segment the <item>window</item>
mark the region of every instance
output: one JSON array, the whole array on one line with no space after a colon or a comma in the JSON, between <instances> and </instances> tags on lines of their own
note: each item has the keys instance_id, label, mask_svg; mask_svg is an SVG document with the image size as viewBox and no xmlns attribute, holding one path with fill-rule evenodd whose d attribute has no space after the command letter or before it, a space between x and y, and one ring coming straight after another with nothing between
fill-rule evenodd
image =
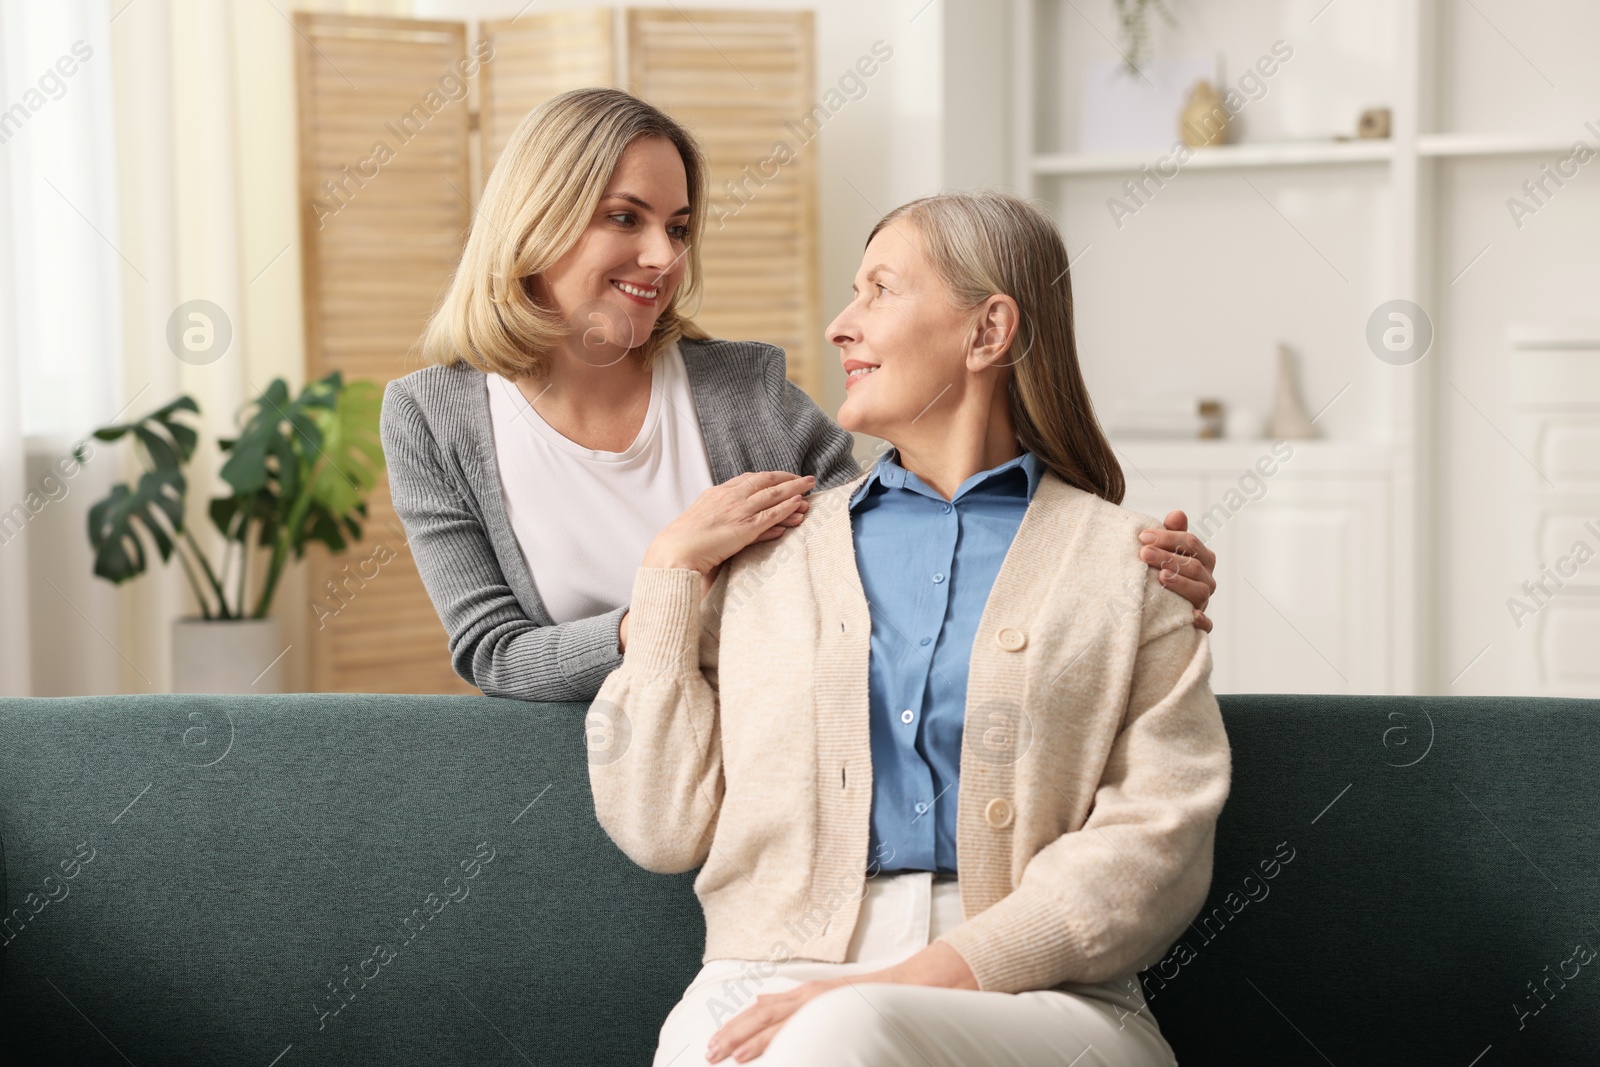
<instances>
[{"instance_id":1,"label":"window","mask_svg":"<svg viewBox=\"0 0 1600 1067\"><path fill-rule=\"evenodd\" d=\"M8 259L9 303L16 313L0 358L15 359L23 436L80 437L115 411L121 373L121 287L124 265L119 251L110 67L110 10L96 0L60 0L47 4L0 0L0 166L6 169L9 196L0 201L0 254Z\"/></svg>"}]
</instances>

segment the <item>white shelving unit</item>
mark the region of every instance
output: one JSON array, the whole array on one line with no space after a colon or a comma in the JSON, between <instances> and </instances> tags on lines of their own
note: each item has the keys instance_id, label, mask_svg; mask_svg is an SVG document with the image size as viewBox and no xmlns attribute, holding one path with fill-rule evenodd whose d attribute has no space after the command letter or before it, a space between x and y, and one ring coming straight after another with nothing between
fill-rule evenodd
<instances>
[{"instance_id":1,"label":"white shelving unit","mask_svg":"<svg viewBox=\"0 0 1600 1067\"><path fill-rule=\"evenodd\" d=\"M1360 72L1382 94L1362 104L1392 109L1391 137L1364 141L1265 139L1197 150L1179 172L1178 193L1156 186L1162 220L1147 219L1136 199L1137 218L1096 219L1095 200L1114 198L1167 152L1088 154L1071 151L1070 81L1086 55L1108 59L1108 31L1088 22L1098 9L1057 0L1012 0L1012 181L1020 191L1056 205L1075 263L1107 244L1119 259L1101 270L1123 286L1143 272L1158 274L1172 290L1170 259L1200 273L1240 261L1207 216L1241 217L1264 200L1294 232L1254 276L1267 296L1196 324L1193 346L1161 337L1201 366L1182 381L1197 390L1230 375L1228 328L1301 300L1304 335L1306 374L1332 390L1344 374L1360 385L1359 417L1326 427L1329 440L1295 443L1299 465L1289 464L1262 503L1247 502L1220 540L1217 689L1240 691L1285 689L1411 693L1445 691L1450 681L1437 642L1443 612L1436 541L1435 458L1439 349L1407 367L1383 364L1365 351L1362 316L1393 298L1433 308L1464 263L1440 264L1436 226L1441 167L1455 161L1558 158L1570 150L1578 132L1461 132L1439 129L1441 84L1461 76L1441 63L1437 0L1406 0L1352 6L1290 26L1308 57L1278 84L1299 78L1299 112L1314 111L1318 89L1341 100L1352 91L1336 77L1339 58L1353 55L1347 34L1332 59L1318 60L1314 47L1336 17L1367 18L1375 29L1371 52L1389 57L1387 70ZM1155 512L1158 503L1202 513L1268 447L1269 442L1120 442L1133 506ZM1238 55L1267 47L1298 5L1286 4L1266 17L1264 5L1221 2L1205 13ZM1133 362L1114 342L1150 329L1137 320L1120 332L1085 324L1096 306L1077 293L1081 271L1074 267L1081 335ZM1306 298L1273 272L1320 271L1305 245L1326 264L1326 299ZM1322 580L1260 570L1267 565L1321 572ZM1274 583L1288 603L1249 594L1263 583ZM1131 371L1100 371L1117 389L1136 380ZM1261 41L1240 31L1257 15L1268 21ZM1089 272L1092 297L1118 291ZM1161 369L1181 376L1186 362L1169 358ZM1272 630L1302 637L1272 644ZM1285 553L1274 538L1299 539ZM1060 54L1069 33L1082 39ZM1219 177L1187 179L1192 171Z\"/></svg>"},{"instance_id":2,"label":"white shelving unit","mask_svg":"<svg viewBox=\"0 0 1600 1067\"><path fill-rule=\"evenodd\" d=\"M1228 145L1197 150L1187 163L1183 164L1182 170L1219 170L1270 167L1386 163L1393 157L1393 146L1388 140L1337 142L1315 141ZM1071 153L1044 154L1031 157L1031 171L1036 176L1137 173L1139 169L1152 164L1152 153L1091 154Z\"/></svg>"}]
</instances>

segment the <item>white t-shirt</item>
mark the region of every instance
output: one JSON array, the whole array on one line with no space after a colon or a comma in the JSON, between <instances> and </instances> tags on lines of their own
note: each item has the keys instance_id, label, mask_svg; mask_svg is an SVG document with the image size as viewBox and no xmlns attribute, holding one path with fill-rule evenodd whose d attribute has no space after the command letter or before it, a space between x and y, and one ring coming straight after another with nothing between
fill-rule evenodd
<instances>
[{"instance_id":1,"label":"white t-shirt","mask_svg":"<svg viewBox=\"0 0 1600 1067\"><path fill-rule=\"evenodd\" d=\"M488 377L489 406L506 511L521 552L549 614L559 624L604 613L628 603L639 564L651 540L713 483L709 461L681 353L674 343L653 364L650 402L642 427L627 451L613 452L586 449L556 431L529 404L512 381L491 373Z\"/></svg>"}]
</instances>

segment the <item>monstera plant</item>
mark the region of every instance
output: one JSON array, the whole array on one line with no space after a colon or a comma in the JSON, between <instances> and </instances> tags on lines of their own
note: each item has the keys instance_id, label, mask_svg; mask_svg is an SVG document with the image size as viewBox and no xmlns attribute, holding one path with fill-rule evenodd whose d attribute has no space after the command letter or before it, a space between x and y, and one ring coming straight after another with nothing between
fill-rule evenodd
<instances>
[{"instance_id":1,"label":"monstera plant","mask_svg":"<svg viewBox=\"0 0 1600 1067\"><path fill-rule=\"evenodd\" d=\"M378 432L381 391L373 382L345 382L337 372L310 383L294 397L283 379L274 380L239 416L239 434L217 441L226 457L219 474L228 491L209 500L208 518L222 540L215 559L205 551L188 522L186 467L198 447L198 432L187 420L200 413L195 399L185 395L135 421L99 428L93 436L108 443L130 437L144 470L135 482L118 484L88 511L88 528L96 575L119 584L146 572L152 551L165 563L177 558L204 620L237 622L267 618L287 562L301 558L313 542L339 553L361 536L368 498L385 464ZM264 571L256 578L252 558L265 556Z\"/></svg>"},{"instance_id":2,"label":"monstera plant","mask_svg":"<svg viewBox=\"0 0 1600 1067\"><path fill-rule=\"evenodd\" d=\"M292 399L284 379L276 379L242 412L240 434L217 442L227 457L219 473L231 492L210 499L208 516L224 542L215 566L188 526L186 466L198 445L198 433L182 419L200 412L194 399L185 395L137 420L95 430L96 439L109 442L132 437L145 470L136 482L119 484L89 510L89 538L95 554L94 574L119 584L144 573L148 565L147 540L165 563L177 556L205 619L265 618L289 558L301 559L308 545L318 541L337 553L360 538L367 498L385 464L377 428L382 393L370 382L344 383L339 371L311 383ZM250 545L270 550L262 579L252 598Z\"/></svg>"}]
</instances>

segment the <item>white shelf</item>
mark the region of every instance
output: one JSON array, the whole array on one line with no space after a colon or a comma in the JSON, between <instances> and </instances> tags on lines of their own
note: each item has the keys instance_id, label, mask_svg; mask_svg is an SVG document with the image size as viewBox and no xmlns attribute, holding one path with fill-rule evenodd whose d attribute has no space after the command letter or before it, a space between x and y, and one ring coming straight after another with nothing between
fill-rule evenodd
<instances>
[{"instance_id":1,"label":"white shelf","mask_svg":"<svg viewBox=\"0 0 1600 1067\"><path fill-rule=\"evenodd\" d=\"M1387 163L1394 155L1393 141L1385 140L1355 140L1345 142L1315 141L1227 145L1196 149L1181 169L1236 169L1274 167ZM1032 162L1033 173L1040 176L1059 175L1137 173L1141 167L1155 165L1158 160L1171 159L1174 153L1170 149L1140 153L1061 153L1034 156Z\"/></svg>"},{"instance_id":2,"label":"white shelf","mask_svg":"<svg viewBox=\"0 0 1600 1067\"><path fill-rule=\"evenodd\" d=\"M1350 141L1314 141L1229 145L1198 149L1182 169L1235 169L1387 163L1397 152L1392 140ZM1433 158L1464 158L1527 155L1560 155L1569 151L1576 138L1553 135L1483 134L1446 133L1419 135L1415 148L1419 156ZM1158 160L1171 160L1172 150L1137 153L1055 153L1032 157L1032 171L1037 176L1085 175L1136 173L1144 166L1154 167Z\"/></svg>"},{"instance_id":3,"label":"white shelf","mask_svg":"<svg viewBox=\"0 0 1600 1067\"><path fill-rule=\"evenodd\" d=\"M1454 158L1511 155L1558 155L1567 153L1578 138L1574 136L1497 134L1471 134L1452 133L1419 135L1417 143L1418 154L1425 157Z\"/></svg>"}]
</instances>

